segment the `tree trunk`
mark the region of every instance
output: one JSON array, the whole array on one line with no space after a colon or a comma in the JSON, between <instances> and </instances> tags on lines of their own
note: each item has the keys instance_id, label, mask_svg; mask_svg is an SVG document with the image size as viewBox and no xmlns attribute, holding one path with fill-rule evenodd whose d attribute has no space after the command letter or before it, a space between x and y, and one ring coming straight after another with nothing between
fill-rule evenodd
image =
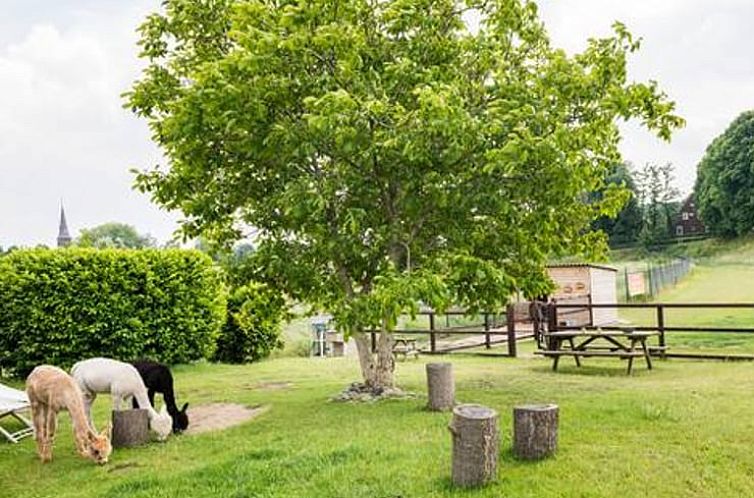
<instances>
[{"instance_id":1,"label":"tree trunk","mask_svg":"<svg viewBox=\"0 0 754 498\"><path fill-rule=\"evenodd\" d=\"M149 442L149 422L148 411L145 409L129 409L131 410L115 411L112 412L112 446L116 448L137 446L145 444Z\"/></svg>"},{"instance_id":2,"label":"tree trunk","mask_svg":"<svg viewBox=\"0 0 754 498\"><path fill-rule=\"evenodd\" d=\"M395 363L392 350L394 341L391 332L383 329L379 336L376 346L378 351L374 354L371 349L370 335L366 333L360 332L353 335L356 342L360 365L364 382L368 386L375 389L382 389L389 388L394 386L394 371Z\"/></svg>"},{"instance_id":3,"label":"tree trunk","mask_svg":"<svg viewBox=\"0 0 754 498\"><path fill-rule=\"evenodd\" d=\"M427 363L426 369L428 388L428 409L434 411L445 411L453 408L455 401L455 390L454 381L451 363Z\"/></svg>"},{"instance_id":4,"label":"tree trunk","mask_svg":"<svg viewBox=\"0 0 754 498\"><path fill-rule=\"evenodd\" d=\"M497 411L484 406L473 404L463 404L453 409L453 418L449 427L452 434L453 447L452 452L452 480L455 485L465 487L482 485L492 481L496 478L499 452L499 439L498 416Z\"/></svg>"},{"instance_id":5,"label":"tree trunk","mask_svg":"<svg viewBox=\"0 0 754 498\"><path fill-rule=\"evenodd\" d=\"M547 405L526 405L514 407L514 439L513 446L515 455L519 458L529 460L537 460L554 454L557 448L558 416L558 406L553 404Z\"/></svg>"}]
</instances>

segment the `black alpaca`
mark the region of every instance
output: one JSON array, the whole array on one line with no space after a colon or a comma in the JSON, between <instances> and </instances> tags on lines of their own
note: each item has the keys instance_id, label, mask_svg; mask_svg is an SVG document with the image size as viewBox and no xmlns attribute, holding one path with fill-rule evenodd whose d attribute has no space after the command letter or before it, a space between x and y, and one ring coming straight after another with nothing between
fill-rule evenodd
<instances>
[{"instance_id":1,"label":"black alpaca","mask_svg":"<svg viewBox=\"0 0 754 498\"><path fill-rule=\"evenodd\" d=\"M138 371L148 391L148 396L150 404L154 407L154 399L155 393L162 393L164 402L173 421L173 432L178 433L188 428L189 422L186 411L189 403L185 403L179 411L176 405L173 384L173 377L168 367L159 363L147 360L139 360L131 363ZM138 405L134 399L133 404L134 408L138 408Z\"/></svg>"}]
</instances>

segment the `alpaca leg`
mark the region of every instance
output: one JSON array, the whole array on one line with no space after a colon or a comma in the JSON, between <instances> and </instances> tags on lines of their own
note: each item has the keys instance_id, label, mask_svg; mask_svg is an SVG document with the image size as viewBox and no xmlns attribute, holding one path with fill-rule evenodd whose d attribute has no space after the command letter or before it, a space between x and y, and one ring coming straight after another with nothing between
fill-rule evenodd
<instances>
[{"instance_id":1,"label":"alpaca leg","mask_svg":"<svg viewBox=\"0 0 754 498\"><path fill-rule=\"evenodd\" d=\"M113 404L113 410L116 411L120 411L121 409L121 404L123 403L125 396L121 393L117 392L113 392L112 394L111 392Z\"/></svg>"},{"instance_id":2,"label":"alpaca leg","mask_svg":"<svg viewBox=\"0 0 754 498\"><path fill-rule=\"evenodd\" d=\"M57 426L57 413L53 409L48 407L46 414L46 419L45 423L47 444L47 452L45 453L45 457L43 461L52 461L52 453L55 437Z\"/></svg>"},{"instance_id":3,"label":"alpaca leg","mask_svg":"<svg viewBox=\"0 0 754 498\"><path fill-rule=\"evenodd\" d=\"M32 402L31 405L34 428L35 438L37 446L37 452L40 459L44 462L44 456L46 452L46 406L37 402Z\"/></svg>"}]
</instances>

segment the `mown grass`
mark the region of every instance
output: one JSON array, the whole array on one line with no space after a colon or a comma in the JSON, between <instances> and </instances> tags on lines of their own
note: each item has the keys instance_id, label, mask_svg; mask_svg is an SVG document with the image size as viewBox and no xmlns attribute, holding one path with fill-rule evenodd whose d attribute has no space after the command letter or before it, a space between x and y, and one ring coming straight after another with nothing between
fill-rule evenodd
<instances>
[{"instance_id":1,"label":"mown grass","mask_svg":"<svg viewBox=\"0 0 754 498\"><path fill-rule=\"evenodd\" d=\"M193 436L180 436L143 448L115 451L109 464L100 468L75 456L67 417L63 415L53 463L44 465L37 461L31 439L18 445L0 444L0 495L10 497L327 497L416 497L471 496L478 497L747 496L754 485L754 417L754 397L738 395L754 390L754 365L673 361L658 361L654 371L639 368L628 378L620 361L590 359L581 370L564 361L562 371L551 373L549 361L527 357L516 359L457 356L442 358L454 362L459 401L483 403L499 410L502 440L498 482L486 488L467 491L454 489L449 483L451 446L447 425L450 415L424 411L424 359L398 364L398 377L402 387L420 394L418 398L366 404L335 403L328 400L349 381L357 378L358 367L354 359L284 358L246 366L200 364L176 368L175 374L179 400L195 404L220 401L268 405L271 409L253 421L225 431ZM510 454L511 408L523 402L556 402L561 407L560 448L556 457L535 464L518 461ZM109 406L104 398L97 402L96 420L103 425ZM268 390L257 387L266 382L292 382L288 390Z\"/></svg>"},{"instance_id":2,"label":"mown grass","mask_svg":"<svg viewBox=\"0 0 754 498\"><path fill-rule=\"evenodd\" d=\"M724 244L713 240L700 242L706 253L697 247L697 251L708 256L697 260L691 274L680 281L677 286L665 290L652 302L671 303L754 303L754 253L754 241L750 238ZM737 353L754 354L754 334L710 333L667 333L667 344L674 351ZM665 326L754 328L754 309L665 309ZM633 324L654 326L656 322L656 310L620 310L621 318Z\"/></svg>"}]
</instances>

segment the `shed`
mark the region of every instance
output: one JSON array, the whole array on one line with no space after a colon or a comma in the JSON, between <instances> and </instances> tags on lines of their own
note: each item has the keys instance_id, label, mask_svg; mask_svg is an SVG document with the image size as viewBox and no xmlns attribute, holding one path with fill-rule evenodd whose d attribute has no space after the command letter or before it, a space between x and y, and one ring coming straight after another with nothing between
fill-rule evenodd
<instances>
[{"instance_id":1,"label":"shed","mask_svg":"<svg viewBox=\"0 0 754 498\"><path fill-rule=\"evenodd\" d=\"M617 270L611 267L591 264L561 264L548 266L547 272L557 287L550 297L560 303L567 304L617 304L616 280L617 276ZM614 324L618 321L617 308L601 308L593 309L590 314L589 308L575 308L558 310L558 322L573 326L588 325L600 326Z\"/></svg>"}]
</instances>

